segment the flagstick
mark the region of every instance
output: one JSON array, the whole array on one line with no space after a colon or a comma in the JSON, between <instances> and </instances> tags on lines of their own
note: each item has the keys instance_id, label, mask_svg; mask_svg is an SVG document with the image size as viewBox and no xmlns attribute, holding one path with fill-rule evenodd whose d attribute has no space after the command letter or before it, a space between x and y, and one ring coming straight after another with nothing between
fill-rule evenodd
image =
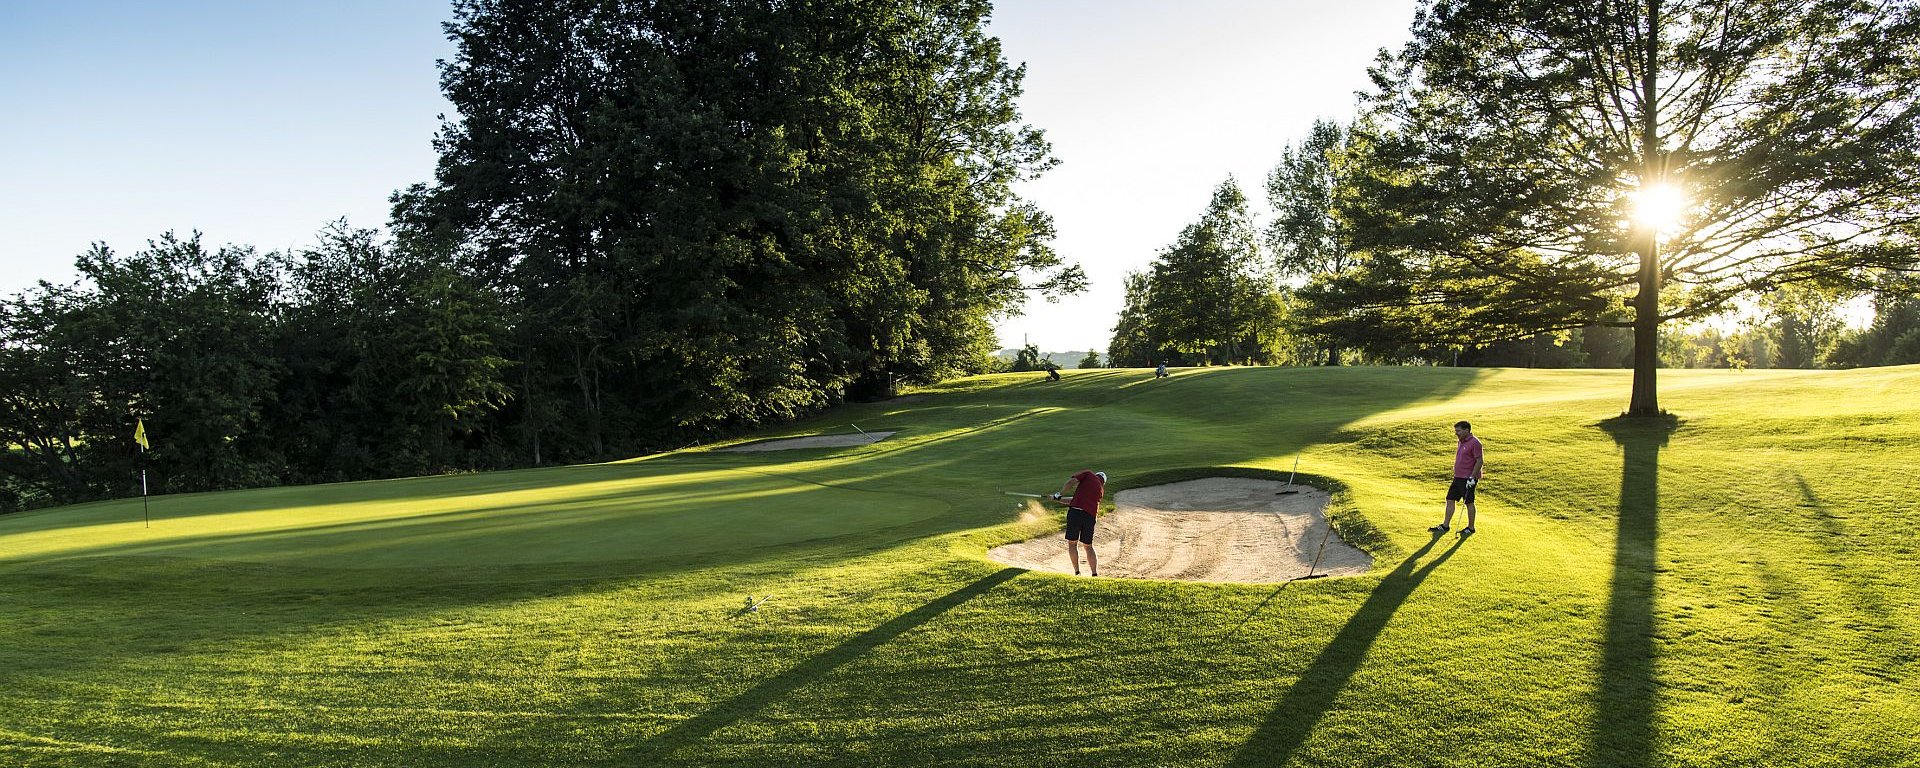
<instances>
[{"instance_id":1,"label":"flagstick","mask_svg":"<svg viewBox=\"0 0 1920 768\"><path fill-rule=\"evenodd\" d=\"M150 528L150 516L148 496L147 469L143 466L141 470L143 507L143 517L144 527ZM141 455L144 456L145 448L141 448Z\"/></svg>"}]
</instances>

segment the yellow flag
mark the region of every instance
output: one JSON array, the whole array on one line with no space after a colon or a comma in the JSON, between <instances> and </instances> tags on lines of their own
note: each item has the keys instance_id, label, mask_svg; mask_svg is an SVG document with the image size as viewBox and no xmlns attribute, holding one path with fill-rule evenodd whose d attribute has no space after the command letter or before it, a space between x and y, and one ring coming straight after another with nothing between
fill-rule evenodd
<instances>
[{"instance_id":1,"label":"yellow flag","mask_svg":"<svg viewBox=\"0 0 1920 768\"><path fill-rule=\"evenodd\" d=\"M136 430L134 434L134 441L144 450L149 450L150 446L143 420L137 420Z\"/></svg>"}]
</instances>

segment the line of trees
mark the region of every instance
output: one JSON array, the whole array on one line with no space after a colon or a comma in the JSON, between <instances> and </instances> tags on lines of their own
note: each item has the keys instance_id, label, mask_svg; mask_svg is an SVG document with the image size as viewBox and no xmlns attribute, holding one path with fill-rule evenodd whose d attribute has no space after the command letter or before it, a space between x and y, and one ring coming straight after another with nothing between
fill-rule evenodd
<instances>
[{"instance_id":1,"label":"line of trees","mask_svg":"<svg viewBox=\"0 0 1920 768\"><path fill-rule=\"evenodd\" d=\"M1053 221L1012 189L1055 164L1042 132L1022 123L1016 105L1024 75L985 31L987 0L734 0L689 4L461 0L447 29L458 53L442 65L442 89L458 111L441 125L435 178L394 195L393 239L337 225L309 252L273 255L168 236L129 256L98 247L80 259L80 282L15 295L0 309L0 506L17 507L122 495L133 489L132 423L143 417L154 439L153 474L165 490L180 491L586 460L636 453L805 413L847 398L884 397L900 384L986 370L995 342L991 324L1033 294L1052 297L1081 290L1084 274L1052 251Z\"/></svg>"},{"instance_id":2,"label":"line of trees","mask_svg":"<svg viewBox=\"0 0 1920 768\"><path fill-rule=\"evenodd\" d=\"M245 247L208 248L199 237L166 235L130 255L97 244L76 261L81 279L67 286L45 284L0 301L0 439L11 447L0 459L0 505L12 508L127 494L139 459L130 440L135 419L145 420L156 445L144 463L169 489L192 490L410 474L448 468L503 463L474 438L493 411L509 399L508 362L501 354L508 324L497 298L453 270L341 224L323 231L318 247L295 253L260 253Z\"/></svg>"}]
</instances>

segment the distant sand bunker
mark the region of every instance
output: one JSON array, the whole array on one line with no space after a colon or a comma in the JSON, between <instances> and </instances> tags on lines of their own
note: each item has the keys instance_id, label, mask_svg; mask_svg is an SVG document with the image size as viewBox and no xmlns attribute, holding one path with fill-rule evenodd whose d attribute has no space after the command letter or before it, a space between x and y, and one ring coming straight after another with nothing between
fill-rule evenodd
<instances>
[{"instance_id":1,"label":"distant sand bunker","mask_svg":"<svg viewBox=\"0 0 1920 768\"><path fill-rule=\"evenodd\" d=\"M1325 513L1329 495L1317 489L1295 484L1296 494L1277 495L1288 487L1283 482L1238 478L1210 478L1122 491L1115 496L1116 511L1099 517L1095 540L1102 576L1243 583L1278 583L1306 575L1324 536L1327 545L1315 572L1338 576L1363 574L1371 568L1371 557L1329 533ZM1030 570L1071 573L1062 536L1057 532L1031 540L994 548L988 555L998 562Z\"/></svg>"},{"instance_id":2,"label":"distant sand bunker","mask_svg":"<svg viewBox=\"0 0 1920 768\"><path fill-rule=\"evenodd\" d=\"M884 432L826 435L765 441L731 447L716 449L717 452L758 452L813 448L838 447L848 447L872 444L891 436L894 432Z\"/></svg>"}]
</instances>

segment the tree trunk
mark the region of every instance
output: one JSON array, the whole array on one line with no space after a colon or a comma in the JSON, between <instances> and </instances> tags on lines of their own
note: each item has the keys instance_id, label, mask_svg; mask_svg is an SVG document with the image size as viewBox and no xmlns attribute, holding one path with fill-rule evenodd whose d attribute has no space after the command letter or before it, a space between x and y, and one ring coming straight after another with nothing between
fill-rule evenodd
<instances>
[{"instance_id":1,"label":"tree trunk","mask_svg":"<svg viewBox=\"0 0 1920 768\"><path fill-rule=\"evenodd\" d=\"M1340 348L1329 346L1326 364L1328 366L1341 366Z\"/></svg>"},{"instance_id":2,"label":"tree trunk","mask_svg":"<svg viewBox=\"0 0 1920 768\"><path fill-rule=\"evenodd\" d=\"M1634 342L1633 358L1634 368L1631 399L1628 416L1661 416L1657 395L1657 387L1659 311L1658 301L1659 277L1657 250L1650 242L1643 254L1639 283L1639 295L1635 297Z\"/></svg>"},{"instance_id":3,"label":"tree trunk","mask_svg":"<svg viewBox=\"0 0 1920 768\"><path fill-rule=\"evenodd\" d=\"M582 399L582 405L585 412L588 436L592 449L594 459L598 460L605 454L601 428L601 415L598 398L595 391L598 382L597 359L597 345L586 351L584 357L579 346L575 344L576 379Z\"/></svg>"},{"instance_id":4,"label":"tree trunk","mask_svg":"<svg viewBox=\"0 0 1920 768\"><path fill-rule=\"evenodd\" d=\"M1639 226L1644 230L1640 253L1641 259L1635 308L1634 331L1634 372L1628 416L1656 416L1661 414L1657 398L1657 386L1660 273L1658 226L1643 219ZM1660 147L1657 78L1660 32L1660 0L1648 0L1648 28L1642 77L1642 170L1639 185L1644 192L1665 181L1664 155Z\"/></svg>"}]
</instances>

